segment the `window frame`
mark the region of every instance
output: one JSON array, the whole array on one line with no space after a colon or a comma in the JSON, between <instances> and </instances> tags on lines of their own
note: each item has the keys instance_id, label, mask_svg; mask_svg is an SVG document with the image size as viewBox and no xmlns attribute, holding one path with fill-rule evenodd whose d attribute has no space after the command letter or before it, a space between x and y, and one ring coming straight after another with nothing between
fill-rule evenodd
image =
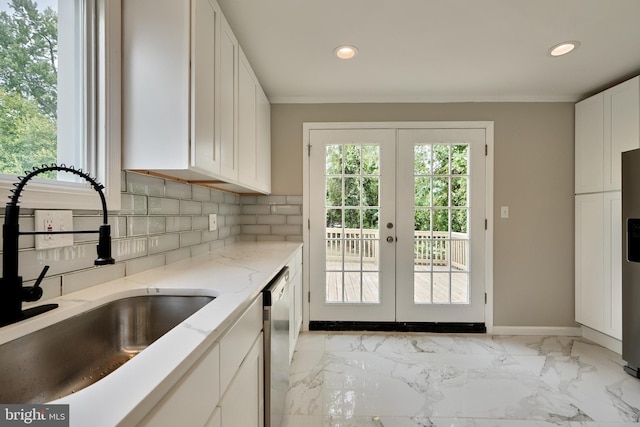
<instances>
[{"instance_id":1,"label":"window frame","mask_svg":"<svg viewBox=\"0 0 640 427\"><path fill-rule=\"evenodd\" d=\"M120 210L121 175L121 0L94 0L95 20L89 40L93 40L89 62L93 62L93 71L87 76L90 86L86 97L87 119L87 166L83 169L105 186L104 191L109 211ZM95 194L95 190L87 183L58 181L36 178L30 181L21 196L20 206L24 208L101 210L100 198ZM0 199L8 202L14 183L18 182L18 177L13 175L0 175Z\"/></svg>"}]
</instances>

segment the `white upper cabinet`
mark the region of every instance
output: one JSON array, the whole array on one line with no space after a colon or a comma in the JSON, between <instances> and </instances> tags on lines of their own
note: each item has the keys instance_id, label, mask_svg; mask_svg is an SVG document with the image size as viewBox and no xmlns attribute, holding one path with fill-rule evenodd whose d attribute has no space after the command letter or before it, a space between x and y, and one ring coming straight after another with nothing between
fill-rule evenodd
<instances>
[{"instance_id":1,"label":"white upper cabinet","mask_svg":"<svg viewBox=\"0 0 640 427\"><path fill-rule=\"evenodd\" d=\"M575 109L575 194L603 191L603 148L604 135L603 131L604 125L604 95L600 93L576 104Z\"/></svg>"},{"instance_id":2,"label":"white upper cabinet","mask_svg":"<svg viewBox=\"0 0 640 427\"><path fill-rule=\"evenodd\" d=\"M216 2L212 0L123 0L123 169L142 170L194 182L208 183L219 188L239 192L270 192L270 148L261 146L264 137L258 138L258 130L267 135L266 142L270 144L270 120L265 121L263 115L269 115L270 106L260 86L246 58L241 62L239 44ZM240 95L249 100L246 91L253 84L252 99L248 104L240 102ZM242 73L251 75L250 84ZM242 92L240 86L241 74L244 80ZM263 179L267 168L269 180ZM240 140L249 142L240 147Z\"/></svg>"},{"instance_id":3,"label":"white upper cabinet","mask_svg":"<svg viewBox=\"0 0 640 427\"><path fill-rule=\"evenodd\" d=\"M604 191L611 191L621 190L621 153L633 149L640 148L640 76L618 85L604 92Z\"/></svg>"},{"instance_id":4,"label":"white upper cabinet","mask_svg":"<svg viewBox=\"0 0 640 427\"><path fill-rule=\"evenodd\" d=\"M221 176L233 180L238 180L239 151L238 146L238 77L239 45L225 18L221 18L221 32L219 50L219 60L220 66L219 71L220 129L219 138L220 142L222 163L221 170Z\"/></svg>"},{"instance_id":5,"label":"white upper cabinet","mask_svg":"<svg viewBox=\"0 0 640 427\"><path fill-rule=\"evenodd\" d=\"M238 113L240 162L239 167L239 180L251 187L261 191L270 192L270 105L244 54L241 49L239 65L239 109Z\"/></svg>"},{"instance_id":6,"label":"white upper cabinet","mask_svg":"<svg viewBox=\"0 0 640 427\"><path fill-rule=\"evenodd\" d=\"M575 135L576 139L575 166L575 190L576 194L606 191L616 191L621 189L621 153L636 148L640 148L640 77L636 77L578 103L575 108Z\"/></svg>"}]
</instances>

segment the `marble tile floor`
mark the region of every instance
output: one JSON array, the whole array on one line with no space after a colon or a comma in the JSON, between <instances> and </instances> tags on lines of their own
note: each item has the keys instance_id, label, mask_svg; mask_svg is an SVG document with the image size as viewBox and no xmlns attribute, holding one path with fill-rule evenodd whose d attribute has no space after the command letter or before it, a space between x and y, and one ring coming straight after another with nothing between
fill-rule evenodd
<instances>
[{"instance_id":1,"label":"marble tile floor","mask_svg":"<svg viewBox=\"0 0 640 427\"><path fill-rule=\"evenodd\" d=\"M328 333L309 332L301 334L293 359L283 427L411 427L415 426L460 427L518 426L527 427L566 426L576 427L609 426L640 426L640 381L626 374L622 368L624 364L620 356L585 339L576 337L508 336L405 333Z\"/></svg>"}]
</instances>

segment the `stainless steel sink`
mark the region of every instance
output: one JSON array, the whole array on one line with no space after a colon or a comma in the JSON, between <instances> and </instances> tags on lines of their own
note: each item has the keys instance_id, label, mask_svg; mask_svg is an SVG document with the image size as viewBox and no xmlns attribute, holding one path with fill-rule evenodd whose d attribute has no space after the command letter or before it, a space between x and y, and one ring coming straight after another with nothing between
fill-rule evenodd
<instances>
[{"instance_id":1,"label":"stainless steel sink","mask_svg":"<svg viewBox=\"0 0 640 427\"><path fill-rule=\"evenodd\" d=\"M146 295L116 300L71 318L67 319L4 344L0 345L0 403L44 403L76 392L100 380L114 371L184 320L215 298L207 296Z\"/></svg>"}]
</instances>

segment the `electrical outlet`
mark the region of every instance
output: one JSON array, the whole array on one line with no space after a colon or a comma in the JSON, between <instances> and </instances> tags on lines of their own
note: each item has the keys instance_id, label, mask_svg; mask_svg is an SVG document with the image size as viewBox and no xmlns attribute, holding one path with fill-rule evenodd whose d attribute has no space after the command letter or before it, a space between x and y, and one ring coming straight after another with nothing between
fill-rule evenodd
<instances>
[{"instance_id":1,"label":"electrical outlet","mask_svg":"<svg viewBox=\"0 0 640 427\"><path fill-rule=\"evenodd\" d=\"M73 231L73 226L72 211L68 210L35 210L35 231ZM37 250L47 249L60 247L73 246L73 234L44 234L35 236L35 244Z\"/></svg>"},{"instance_id":2,"label":"electrical outlet","mask_svg":"<svg viewBox=\"0 0 640 427\"><path fill-rule=\"evenodd\" d=\"M217 230L217 214L209 214L209 231L213 231Z\"/></svg>"}]
</instances>

